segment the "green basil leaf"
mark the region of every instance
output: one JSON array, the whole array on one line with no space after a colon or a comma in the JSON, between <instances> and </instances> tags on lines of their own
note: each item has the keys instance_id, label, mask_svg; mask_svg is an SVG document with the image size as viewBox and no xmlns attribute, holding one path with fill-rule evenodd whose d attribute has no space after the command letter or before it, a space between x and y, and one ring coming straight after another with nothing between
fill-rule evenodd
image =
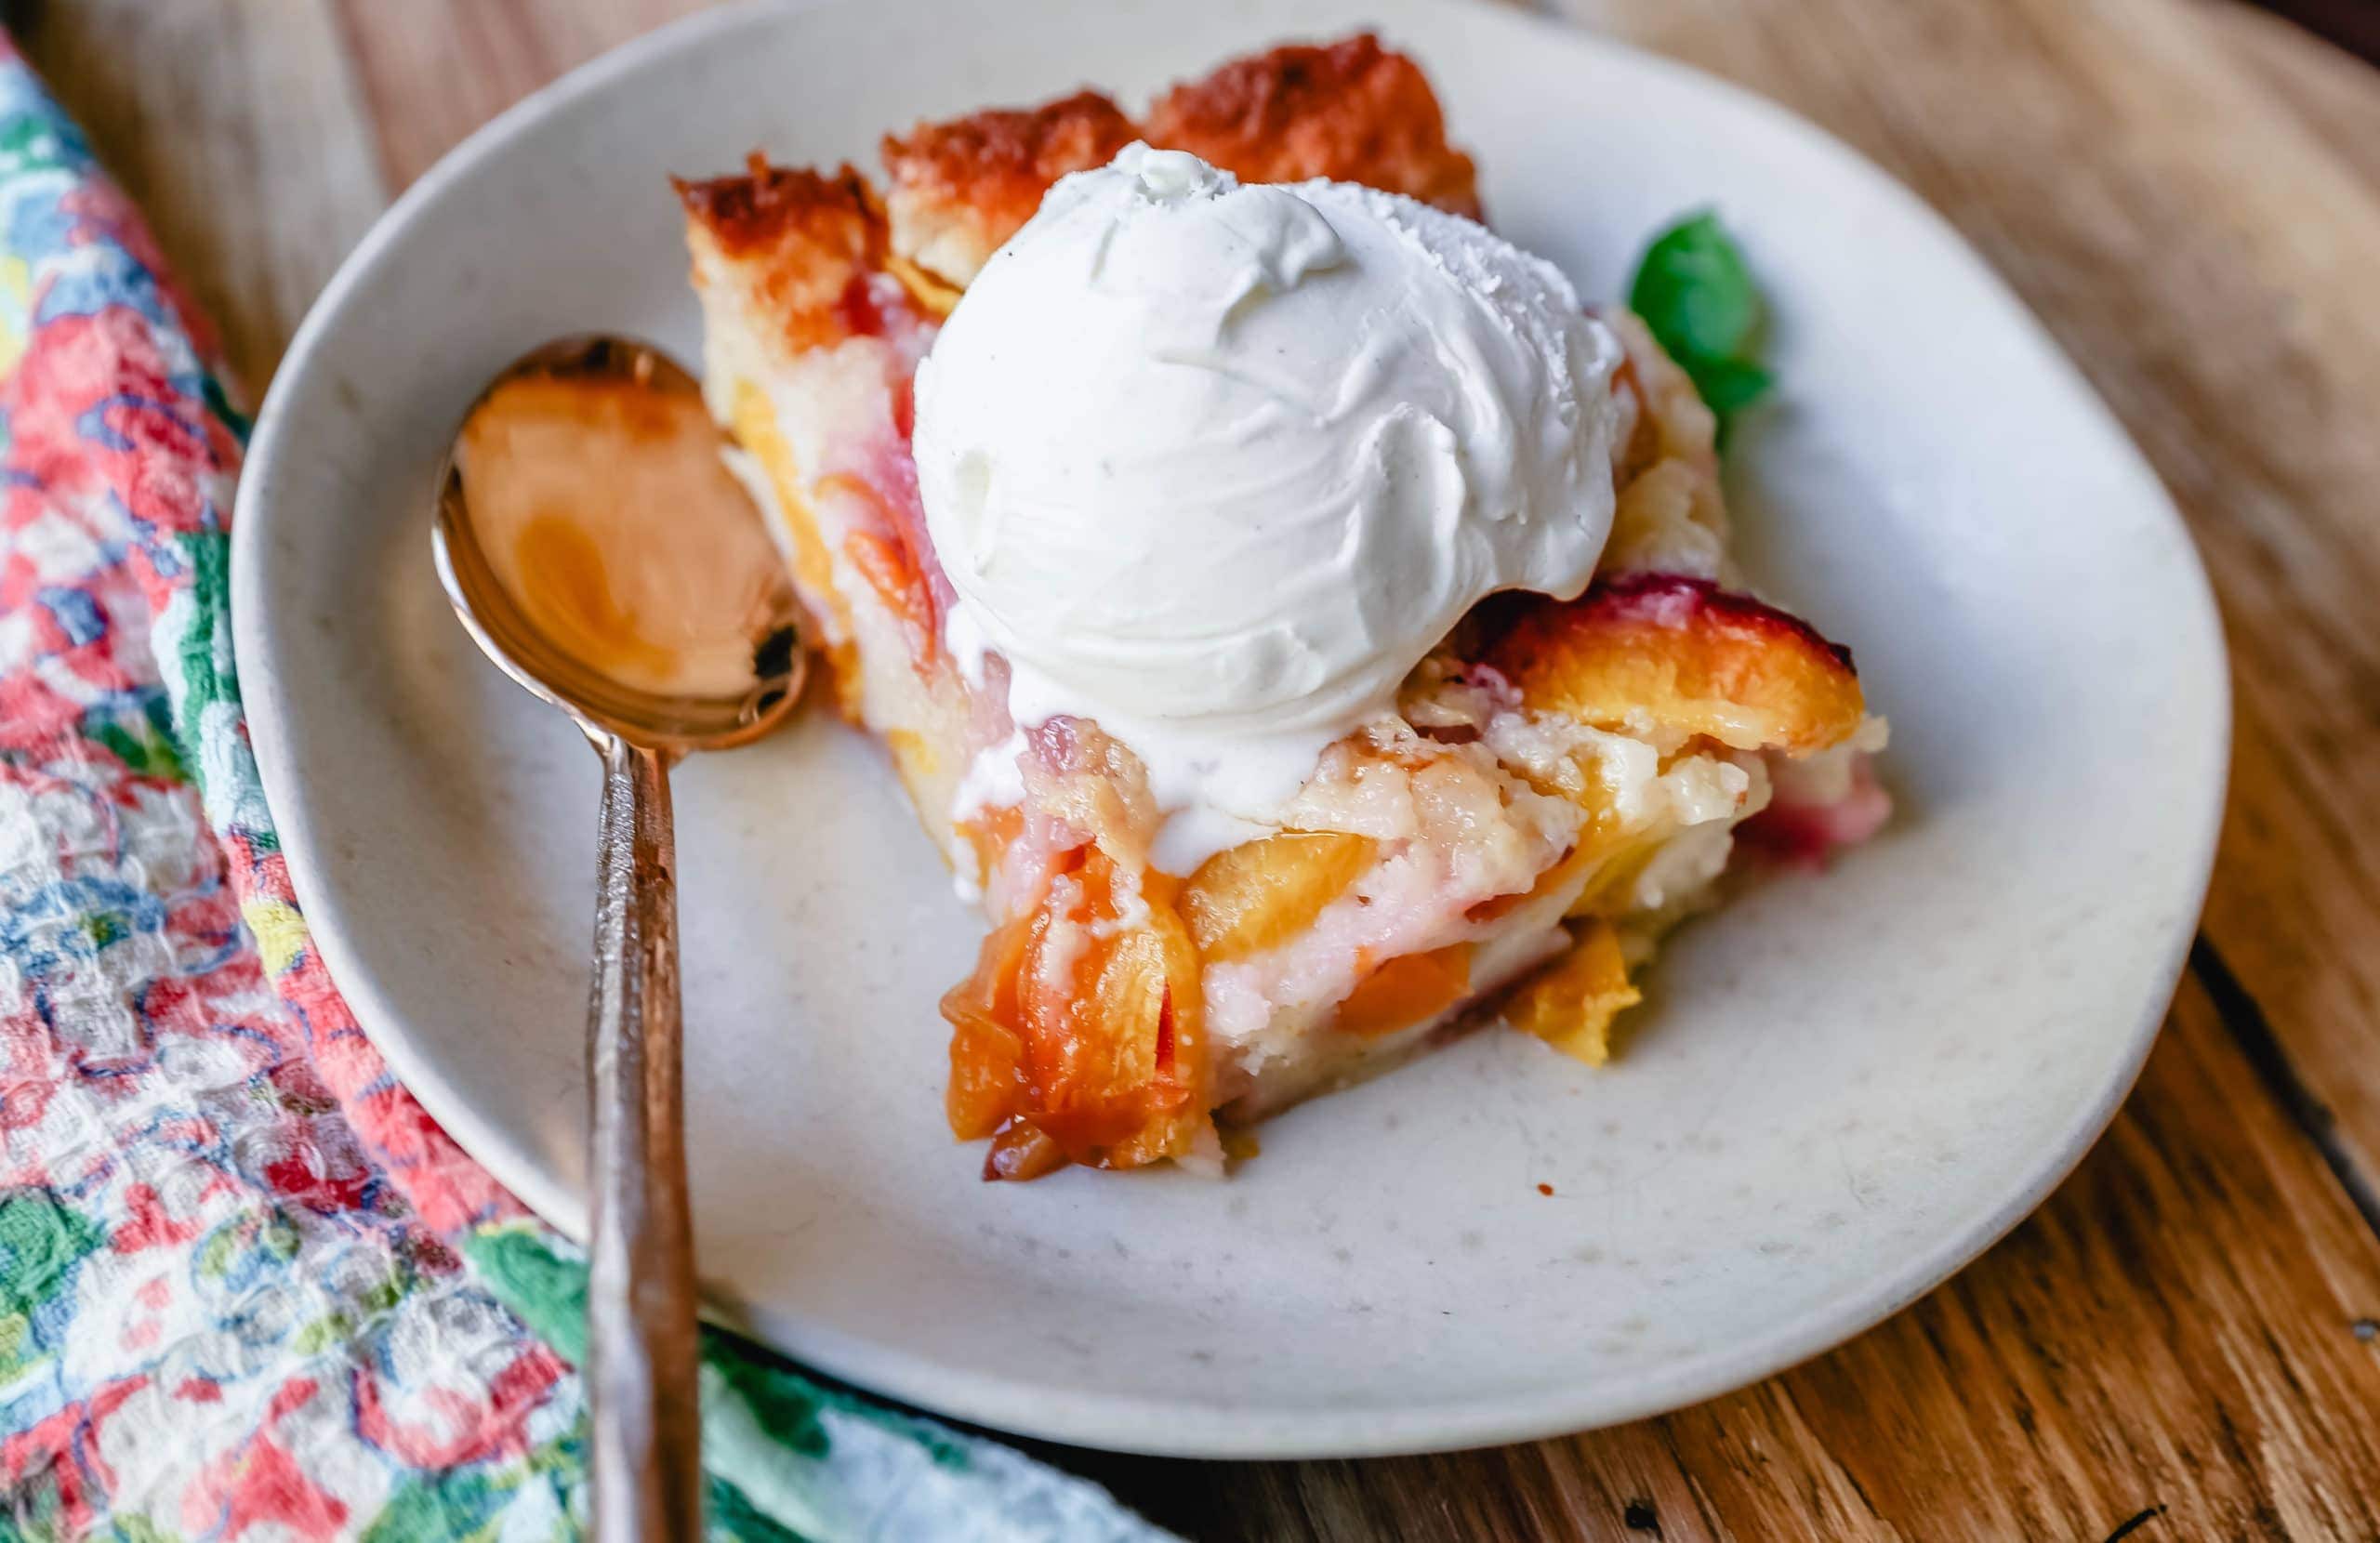
<instances>
[{"instance_id":1,"label":"green basil leaf","mask_svg":"<svg viewBox=\"0 0 2380 1543\"><path fill-rule=\"evenodd\" d=\"M1773 377L1759 365L1735 361L1705 361L1689 370L1689 374L1705 403L1723 419L1739 413L1760 400L1773 387Z\"/></svg>"},{"instance_id":2,"label":"green basil leaf","mask_svg":"<svg viewBox=\"0 0 2380 1543\"><path fill-rule=\"evenodd\" d=\"M1645 253L1630 288L1629 304L1670 355L1684 368L1718 420L1723 445L1733 419L1768 391L1774 381L1758 362L1765 306L1741 253L1714 215L1707 211L1687 217L1659 235Z\"/></svg>"}]
</instances>

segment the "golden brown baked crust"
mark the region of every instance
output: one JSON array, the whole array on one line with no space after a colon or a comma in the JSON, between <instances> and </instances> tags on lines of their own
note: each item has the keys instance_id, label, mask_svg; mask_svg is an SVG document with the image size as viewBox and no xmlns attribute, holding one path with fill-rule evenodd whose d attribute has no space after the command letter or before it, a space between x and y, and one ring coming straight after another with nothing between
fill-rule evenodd
<instances>
[{"instance_id":1,"label":"golden brown baked crust","mask_svg":"<svg viewBox=\"0 0 2380 1543\"><path fill-rule=\"evenodd\" d=\"M970 281L991 253L1032 216L1051 184L1067 174L1106 165L1140 130L1109 98L1086 90L1030 110L987 110L942 123L920 123L906 136L887 135L881 152L889 180L887 205L894 251L938 277L960 286Z\"/></svg>"},{"instance_id":2,"label":"golden brown baked crust","mask_svg":"<svg viewBox=\"0 0 2380 1543\"><path fill-rule=\"evenodd\" d=\"M881 150L888 178L880 205L866 180L847 165L833 175L771 166L756 153L746 175L677 185L696 234L696 282L704 281L707 255L735 265L756 300L785 320L787 342L800 349L841 336L833 309L856 272L891 267L928 310L940 311L1037 208L1050 186L1064 175L1104 165L1134 138L1195 152L1251 182L1331 178L1408 194L1474 218L1479 214L1472 160L1447 143L1441 109L1420 67L1368 33L1329 45L1284 46L1227 63L1203 79L1178 86L1157 103L1145 125L1136 125L1110 98L1090 89L1029 109L992 109L886 136Z\"/></svg>"},{"instance_id":3,"label":"golden brown baked crust","mask_svg":"<svg viewBox=\"0 0 2380 1543\"><path fill-rule=\"evenodd\" d=\"M882 267L888 241L885 223L862 176L847 164L833 174L772 165L756 151L745 174L701 181L672 180L687 214L696 287L730 281L742 287L752 316L773 318L782 328L781 341L793 351L831 344L853 332L853 296L863 292L866 275Z\"/></svg>"},{"instance_id":4,"label":"golden brown baked crust","mask_svg":"<svg viewBox=\"0 0 2380 1543\"><path fill-rule=\"evenodd\" d=\"M1479 217L1474 163L1447 142L1441 108L1423 73L1409 58L1383 47L1375 34L1364 33L1331 44L1287 46L1226 63L1203 79L1180 85L1153 105L1144 128L1152 144L1191 152L1249 181L1293 181L1317 178L1352 181L1411 196L1470 218Z\"/></svg>"}]
</instances>

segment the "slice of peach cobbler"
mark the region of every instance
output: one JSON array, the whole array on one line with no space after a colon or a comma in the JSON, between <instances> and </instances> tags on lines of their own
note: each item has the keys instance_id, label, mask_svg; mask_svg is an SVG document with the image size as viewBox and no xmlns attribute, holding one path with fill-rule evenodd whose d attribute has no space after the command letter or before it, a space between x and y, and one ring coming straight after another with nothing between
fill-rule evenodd
<instances>
[{"instance_id":1,"label":"slice of peach cobbler","mask_svg":"<svg viewBox=\"0 0 2380 1543\"><path fill-rule=\"evenodd\" d=\"M1584 312L1563 276L1479 227L1474 173L1414 63L1367 36L1240 59L1162 97L1137 122L1098 93L920 126L883 142L883 179L751 164L745 175L680 185L707 325L707 388L747 479L777 511L843 714L884 740L927 829L993 925L972 974L950 991L949 1121L961 1139L990 1138L986 1176L1221 1158L1218 1130L1392 1064L1492 1016L1596 1063L1658 936L1706 902L1739 844L1808 855L1868 834L1884 812L1865 758L1883 742L1846 651L1748 592L1729 561L1711 410L1689 376L1632 311Z\"/></svg>"}]
</instances>

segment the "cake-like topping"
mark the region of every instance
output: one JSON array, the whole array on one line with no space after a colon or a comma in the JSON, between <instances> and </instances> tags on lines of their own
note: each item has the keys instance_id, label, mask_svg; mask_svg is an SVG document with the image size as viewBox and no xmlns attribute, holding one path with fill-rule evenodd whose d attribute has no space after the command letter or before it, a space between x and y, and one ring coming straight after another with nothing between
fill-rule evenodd
<instances>
[{"instance_id":1,"label":"cake-like topping","mask_svg":"<svg viewBox=\"0 0 2380 1543\"><path fill-rule=\"evenodd\" d=\"M1290 181L1317 178L1352 181L1403 193L1474 219L1480 215L1473 161L1448 143L1441 109L1426 77L1413 59L1382 46L1375 34L1362 33L1329 44L1285 46L1227 62L1203 79L1183 83L1160 98L1146 113L1145 135L1152 143L1191 152L1250 182Z\"/></svg>"},{"instance_id":2,"label":"cake-like topping","mask_svg":"<svg viewBox=\"0 0 2380 1543\"><path fill-rule=\"evenodd\" d=\"M1061 714L1092 719L1143 758L1161 805L1215 811L1258 824L1311 772L1321 746L1390 710L1398 683L1481 597L1507 588L1573 597L1587 585L1611 525L1616 344L1557 270L1469 221L1404 197L1339 182L1250 186L1189 154L1132 145L1107 166L1061 180L1032 220L994 256L951 315L917 376L915 445L931 537L959 598L951 622L955 653L997 649L1012 666L1012 714L1024 726Z\"/></svg>"},{"instance_id":3,"label":"cake-like topping","mask_svg":"<svg viewBox=\"0 0 2380 1543\"><path fill-rule=\"evenodd\" d=\"M988 110L942 123L920 123L907 136L886 136L881 155L891 182L887 201L894 249L948 284L964 286L992 252L1030 218L1051 184L1066 174L1104 165L1140 133L1114 101L1097 92L1084 91L1029 110Z\"/></svg>"}]
</instances>

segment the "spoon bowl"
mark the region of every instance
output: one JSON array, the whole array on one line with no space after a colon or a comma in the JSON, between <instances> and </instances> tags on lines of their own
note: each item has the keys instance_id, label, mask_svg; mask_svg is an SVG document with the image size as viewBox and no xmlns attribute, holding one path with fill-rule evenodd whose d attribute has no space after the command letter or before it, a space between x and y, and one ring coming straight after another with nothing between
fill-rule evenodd
<instances>
[{"instance_id":1,"label":"spoon bowl","mask_svg":"<svg viewBox=\"0 0 2380 1543\"><path fill-rule=\"evenodd\" d=\"M799 700L807 677L798 600L782 561L766 570L766 623L754 628L751 679L733 692L656 692L589 662L536 621L509 586L472 514L463 455L451 455L440 483L432 547L442 586L477 645L514 680L591 732L607 732L671 754L732 747L756 740L781 723ZM700 385L690 373L656 348L629 339L589 334L559 339L523 355L496 376L466 414L467 425L509 385L525 380L631 389L692 411L701 409ZM752 508L751 520L766 529L760 510Z\"/></svg>"}]
</instances>

